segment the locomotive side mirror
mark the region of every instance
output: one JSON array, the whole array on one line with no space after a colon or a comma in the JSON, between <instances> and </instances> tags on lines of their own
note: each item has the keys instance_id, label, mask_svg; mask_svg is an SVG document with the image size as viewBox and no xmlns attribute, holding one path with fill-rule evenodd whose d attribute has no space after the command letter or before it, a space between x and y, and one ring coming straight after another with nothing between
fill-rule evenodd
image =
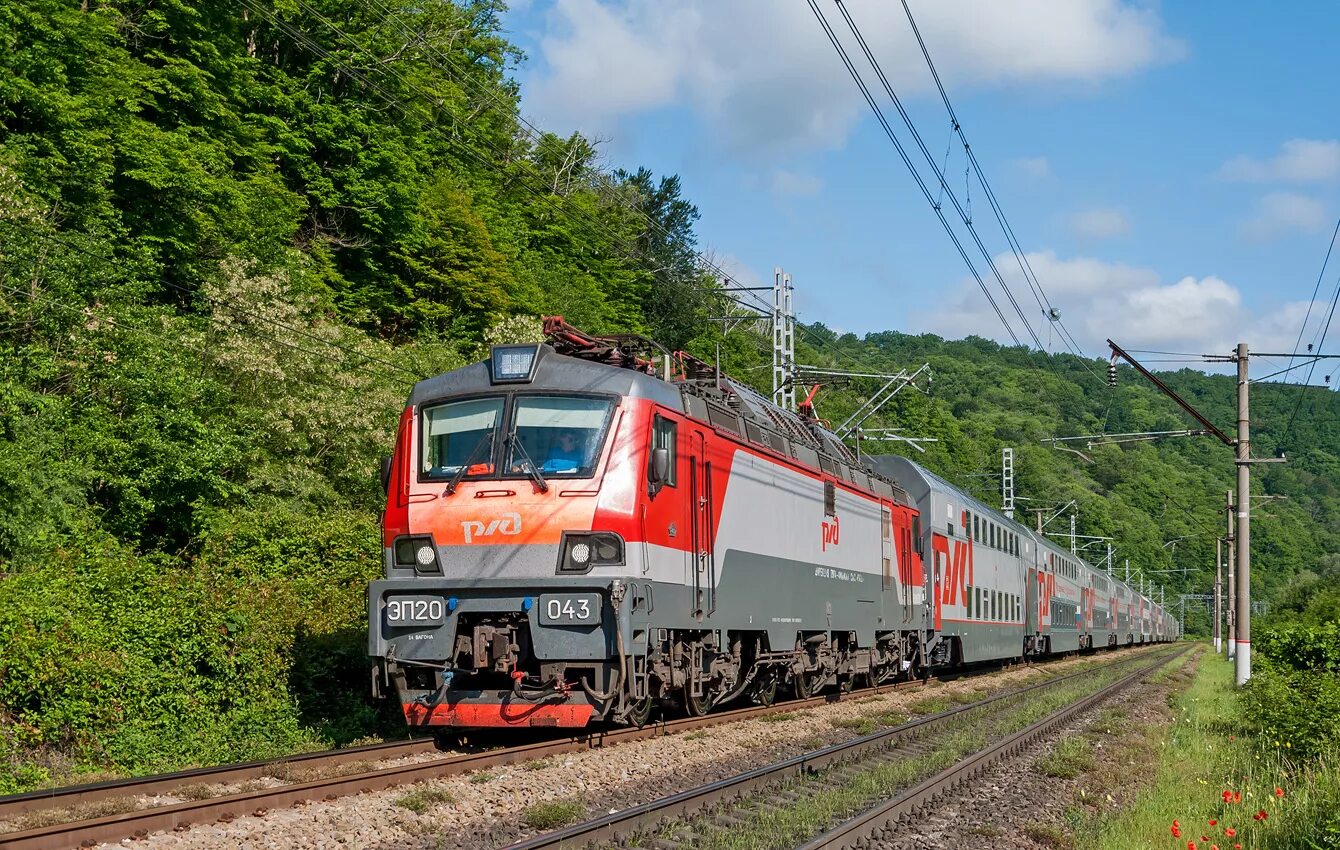
<instances>
[{"instance_id":1,"label":"locomotive side mirror","mask_svg":"<svg viewBox=\"0 0 1340 850\"><path fill-rule=\"evenodd\" d=\"M388 455L381 458L380 471L380 476L382 485L385 492L389 493L389 487L391 478L392 462L392 457Z\"/></svg>"},{"instance_id":2,"label":"locomotive side mirror","mask_svg":"<svg viewBox=\"0 0 1340 850\"><path fill-rule=\"evenodd\" d=\"M662 486L670 477L670 456L668 447L653 448L650 475L651 483L657 487Z\"/></svg>"}]
</instances>

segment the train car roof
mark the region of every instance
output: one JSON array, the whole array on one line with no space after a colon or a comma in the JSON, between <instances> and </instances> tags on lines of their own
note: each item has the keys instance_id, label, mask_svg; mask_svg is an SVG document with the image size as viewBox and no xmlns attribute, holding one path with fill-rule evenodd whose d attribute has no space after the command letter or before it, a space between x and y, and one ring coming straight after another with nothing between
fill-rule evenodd
<instances>
[{"instance_id":1,"label":"train car roof","mask_svg":"<svg viewBox=\"0 0 1340 850\"><path fill-rule=\"evenodd\" d=\"M877 471L894 479L915 499L922 498L931 491L962 504L973 512L991 516L996 522L1007 525L1019 531L1028 532L1027 527L1005 516L997 510L988 506L909 458L898 455L866 455L862 459Z\"/></svg>"},{"instance_id":2,"label":"train car roof","mask_svg":"<svg viewBox=\"0 0 1340 850\"><path fill-rule=\"evenodd\" d=\"M497 389L504 390L607 393L648 399L680 412L684 410L681 392L666 382L633 369L617 367L559 354L548 344L540 344L533 378L530 382L495 384L491 379L491 358L417 382L410 395L408 405L416 406L450 396Z\"/></svg>"}]
</instances>

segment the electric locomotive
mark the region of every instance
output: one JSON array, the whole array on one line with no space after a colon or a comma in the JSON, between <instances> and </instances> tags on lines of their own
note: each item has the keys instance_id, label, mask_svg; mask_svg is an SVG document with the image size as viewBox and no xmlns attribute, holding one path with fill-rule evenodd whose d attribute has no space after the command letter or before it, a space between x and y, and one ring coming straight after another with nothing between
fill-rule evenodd
<instances>
[{"instance_id":1,"label":"electric locomotive","mask_svg":"<svg viewBox=\"0 0 1340 850\"><path fill-rule=\"evenodd\" d=\"M550 317L544 343L495 346L487 360L419 382L402 411L394 453L384 464L383 577L369 585L368 609L374 692L396 694L408 723L415 728L582 727L601 719L640 725L659 707L696 714L741 697L765 705L782 696L807 696L862 680L881 683L939 666L1079 649L1083 577L1059 571L1055 547L905 459L862 461L814 417L788 411L684 352L672 354L639 337L594 338Z\"/></svg>"}]
</instances>

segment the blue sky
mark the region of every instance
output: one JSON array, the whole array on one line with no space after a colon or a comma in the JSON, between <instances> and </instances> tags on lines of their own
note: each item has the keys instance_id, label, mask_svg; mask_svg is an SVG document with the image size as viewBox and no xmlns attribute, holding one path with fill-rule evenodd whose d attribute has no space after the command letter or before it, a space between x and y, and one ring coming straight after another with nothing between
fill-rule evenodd
<instances>
[{"instance_id":1,"label":"blue sky","mask_svg":"<svg viewBox=\"0 0 1340 850\"><path fill-rule=\"evenodd\" d=\"M1223 352L1241 338L1257 350L1289 351L1298 332L1340 209L1340 97L1334 85L1334 57L1340 49L1340 9L1324 2L1288 4L1269 11L1248 3L1141 5L1111 0L910 2L970 143L1052 303L1089 354L1100 354L1107 335L1132 348ZM700 245L744 283L769 280L776 264L793 274L802 319L860 333L884 329L1010 339L802 0L535 0L514 5L505 24L529 58L517 69L525 113L547 129L598 136L610 165L677 173L701 212ZM966 205L964 158L898 3L850 0L849 7L938 162L947 154L949 185ZM970 192L974 223L1043 344L1057 346L973 177ZM819 4L851 49L856 50L832 0ZM1004 310L1000 289L965 235L971 257ZM1323 280L1319 301L1328 301L1340 275L1340 255ZM1324 310L1317 307L1303 340L1312 339ZM1027 338L1020 319L1009 314L1016 333Z\"/></svg>"}]
</instances>

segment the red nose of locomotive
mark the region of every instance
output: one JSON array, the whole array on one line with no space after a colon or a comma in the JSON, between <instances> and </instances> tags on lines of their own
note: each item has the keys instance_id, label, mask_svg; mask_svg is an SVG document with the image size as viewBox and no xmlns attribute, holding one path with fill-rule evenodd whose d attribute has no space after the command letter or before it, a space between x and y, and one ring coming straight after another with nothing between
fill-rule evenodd
<instances>
[{"instance_id":1,"label":"red nose of locomotive","mask_svg":"<svg viewBox=\"0 0 1340 850\"><path fill-rule=\"evenodd\" d=\"M603 713L622 675L619 646L625 638L631 531L634 513L636 448L621 436L640 405L617 390L572 373L592 370L591 364L571 364L542 345L496 347L490 360L419 384L405 412L387 484L388 501L384 519L385 578L372 583L369 596L370 654L378 659L377 686L394 686L409 724L416 726L582 726Z\"/></svg>"}]
</instances>

